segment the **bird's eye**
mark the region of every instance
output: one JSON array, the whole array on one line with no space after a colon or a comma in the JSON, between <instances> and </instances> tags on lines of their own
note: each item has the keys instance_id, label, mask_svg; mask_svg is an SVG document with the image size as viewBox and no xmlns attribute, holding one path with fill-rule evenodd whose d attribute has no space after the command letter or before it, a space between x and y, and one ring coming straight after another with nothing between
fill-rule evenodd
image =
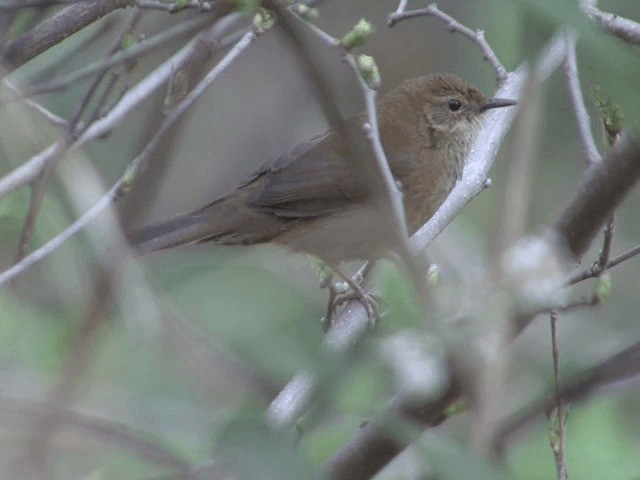
<instances>
[{"instance_id":1,"label":"bird's eye","mask_svg":"<svg viewBox=\"0 0 640 480\"><path fill-rule=\"evenodd\" d=\"M451 111L456 111L460 109L461 107L461 103L459 100L453 99L448 101L448 106Z\"/></svg>"}]
</instances>

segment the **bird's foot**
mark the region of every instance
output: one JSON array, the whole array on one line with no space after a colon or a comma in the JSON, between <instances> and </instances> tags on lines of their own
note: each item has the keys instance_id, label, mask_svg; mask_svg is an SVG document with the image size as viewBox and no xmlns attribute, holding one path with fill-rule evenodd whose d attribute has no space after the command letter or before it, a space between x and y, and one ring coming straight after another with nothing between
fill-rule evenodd
<instances>
[{"instance_id":1,"label":"bird's foot","mask_svg":"<svg viewBox=\"0 0 640 480\"><path fill-rule=\"evenodd\" d=\"M336 296L334 300L332 309L335 311L336 308L349 301L354 300L359 300L366 310L369 322L371 326L375 326L383 314L381 307L383 305L383 301L380 296L366 292L358 285L356 289L352 287L352 291Z\"/></svg>"},{"instance_id":2,"label":"bird's foot","mask_svg":"<svg viewBox=\"0 0 640 480\"><path fill-rule=\"evenodd\" d=\"M333 325L333 318L338 307L351 300L359 300L363 305L366 310L369 321L372 326L385 314L381 310L382 300L379 296L365 292L361 284L371 271L376 261L369 260L352 278L337 265L326 263L324 265L329 266L331 270L325 270L320 284L322 288L327 288L329 291L329 298L326 315L321 319L325 332ZM334 275L338 276L344 281L334 281Z\"/></svg>"}]
</instances>

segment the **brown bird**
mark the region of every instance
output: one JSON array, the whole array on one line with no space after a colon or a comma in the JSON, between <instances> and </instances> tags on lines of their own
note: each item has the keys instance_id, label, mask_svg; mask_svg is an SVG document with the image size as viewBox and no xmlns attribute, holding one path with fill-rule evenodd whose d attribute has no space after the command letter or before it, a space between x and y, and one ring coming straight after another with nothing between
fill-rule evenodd
<instances>
[{"instance_id":1,"label":"brown bird","mask_svg":"<svg viewBox=\"0 0 640 480\"><path fill-rule=\"evenodd\" d=\"M134 234L132 244L141 253L197 242L211 241L219 244L244 245L271 242L314 255L333 265L346 260L373 258L393 248L398 237L391 232L389 223L381 220L379 204L360 167L363 163L349 158L354 154L372 154L362 132L351 148L346 148L344 139L334 130L329 130L264 163L233 191L198 210L146 227ZM434 74L407 80L380 100L377 107L380 136L391 170L402 191L409 233L413 233L427 221L443 202L461 175L465 159L481 125L483 113L488 109L515 105L514 100L488 99L475 87L451 74ZM366 115L360 114L346 121L349 127L361 127L366 121Z\"/></svg>"}]
</instances>

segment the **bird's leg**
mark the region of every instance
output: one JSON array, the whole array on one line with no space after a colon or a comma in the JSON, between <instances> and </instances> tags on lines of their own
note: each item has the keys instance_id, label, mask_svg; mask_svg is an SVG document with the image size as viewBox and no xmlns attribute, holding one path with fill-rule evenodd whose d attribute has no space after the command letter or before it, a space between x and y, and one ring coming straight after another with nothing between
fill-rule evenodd
<instances>
[{"instance_id":1,"label":"bird's leg","mask_svg":"<svg viewBox=\"0 0 640 480\"><path fill-rule=\"evenodd\" d=\"M379 307L380 301L379 297L365 292L358 282L353 279L336 264L329 264L332 270L351 288L352 292L339 296L335 294L328 308L333 312L336 306L354 298L360 300L366 310L370 322L373 324L380 318L380 311ZM362 279L368 274L372 267L373 262L369 261L359 273Z\"/></svg>"}]
</instances>

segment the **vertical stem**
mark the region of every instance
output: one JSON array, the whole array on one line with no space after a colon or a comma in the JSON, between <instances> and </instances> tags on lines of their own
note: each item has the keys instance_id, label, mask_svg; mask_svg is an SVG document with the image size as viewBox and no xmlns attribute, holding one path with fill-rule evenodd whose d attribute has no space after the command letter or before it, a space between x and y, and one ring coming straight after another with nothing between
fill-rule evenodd
<instances>
[{"instance_id":1,"label":"vertical stem","mask_svg":"<svg viewBox=\"0 0 640 480\"><path fill-rule=\"evenodd\" d=\"M558 480L568 480L568 471L566 459L566 451L565 446L566 442L565 431L565 410L561 395L559 360L559 350L557 334L557 323L558 315L557 311L553 310L550 313L550 318L552 349L555 397L556 409L555 415L557 423L557 430L552 419L551 446L555 457L557 476Z\"/></svg>"}]
</instances>

